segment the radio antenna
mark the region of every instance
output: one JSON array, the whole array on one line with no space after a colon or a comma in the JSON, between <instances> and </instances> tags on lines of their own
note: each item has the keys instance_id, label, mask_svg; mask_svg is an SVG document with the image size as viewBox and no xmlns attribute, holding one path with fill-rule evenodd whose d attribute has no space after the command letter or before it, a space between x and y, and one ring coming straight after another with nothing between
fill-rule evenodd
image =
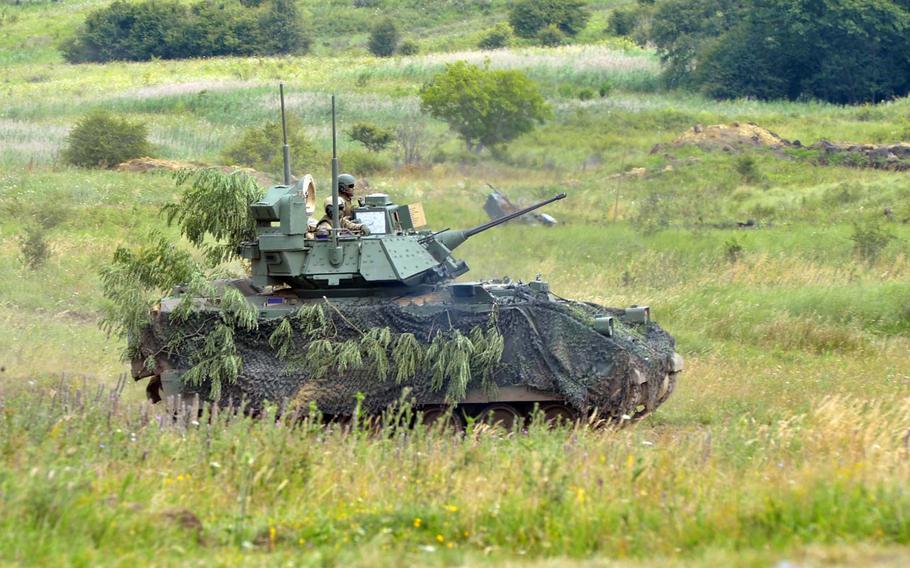
<instances>
[{"instance_id":1,"label":"radio antenna","mask_svg":"<svg viewBox=\"0 0 910 568\"><path fill-rule=\"evenodd\" d=\"M284 185L289 186L291 177L290 156L290 150L288 142L284 95L283 83L279 83L280 95L281 117L283 140L283 155L284 177Z\"/></svg>"},{"instance_id":2,"label":"radio antenna","mask_svg":"<svg viewBox=\"0 0 910 568\"><path fill-rule=\"evenodd\" d=\"M333 94L331 99L332 103L332 149L333 153L331 165L332 173L332 184L331 188L332 192L332 245L333 249L330 258L330 263L336 266L341 263L343 256L342 250L338 245L338 233L340 229L338 179L339 164L337 155L336 132L336 124L335 95Z\"/></svg>"}]
</instances>

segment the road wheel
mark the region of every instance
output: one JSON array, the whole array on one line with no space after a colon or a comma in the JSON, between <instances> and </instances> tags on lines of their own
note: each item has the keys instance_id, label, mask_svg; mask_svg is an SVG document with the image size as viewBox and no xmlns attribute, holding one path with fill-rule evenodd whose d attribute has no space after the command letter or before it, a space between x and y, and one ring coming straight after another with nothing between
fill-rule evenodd
<instances>
[{"instance_id":1,"label":"road wheel","mask_svg":"<svg viewBox=\"0 0 910 568\"><path fill-rule=\"evenodd\" d=\"M521 422L521 416L517 409L510 405L504 404L497 404L488 407L482 411L479 421L492 426L501 428L505 430L511 430L516 424Z\"/></svg>"},{"instance_id":2,"label":"road wheel","mask_svg":"<svg viewBox=\"0 0 910 568\"><path fill-rule=\"evenodd\" d=\"M458 432L464 430L465 426L465 422L462 414L460 410L456 408L449 409L449 407L433 407L422 410L422 423L429 428L435 428L450 429Z\"/></svg>"},{"instance_id":3,"label":"road wheel","mask_svg":"<svg viewBox=\"0 0 910 568\"><path fill-rule=\"evenodd\" d=\"M566 425L574 423L578 418L578 413L570 407L561 403L551 403L542 405L541 410L547 423L552 426L556 426L561 424Z\"/></svg>"}]
</instances>

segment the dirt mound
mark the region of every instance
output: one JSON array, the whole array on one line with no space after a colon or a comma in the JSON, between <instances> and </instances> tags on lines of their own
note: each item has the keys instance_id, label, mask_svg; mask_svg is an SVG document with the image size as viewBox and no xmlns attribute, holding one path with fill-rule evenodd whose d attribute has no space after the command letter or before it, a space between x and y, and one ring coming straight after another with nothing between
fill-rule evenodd
<instances>
[{"instance_id":1,"label":"dirt mound","mask_svg":"<svg viewBox=\"0 0 910 568\"><path fill-rule=\"evenodd\" d=\"M654 154L685 146L695 146L707 151L741 152L751 148L768 148L776 151L775 154L783 158L802 158L820 165L839 165L851 167L882 169L896 171L910 171L910 143L888 144L870 144L838 143L822 140L810 146L805 146L798 140L788 140L767 129L752 123L734 123L727 125L695 126L669 143L655 145L650 152ZM798 153L781 151L788 148L804 150Z\"/></svg>"},{"instance_id":2,"label":"dirt mound","mask_svg":"<svg viewBox=\"0 0 910 568\"><path fill-rule=\"evenodd\" d=\"M189 161L170 160L147 157L142 157L129 160L120 164L115 168L117 171L142 173L157 170L175 171L188 168L210 167L208 163ZM262 187L268 187L275 184L275 180L267 174L248 168L243 168L239 166L214 166L225 172L230 172L240 169L244 170L254 178Z\"/></svg>"},{"instance_id":3,"label":"dirt mound","mask_svg":"<svg viewBox=\"0 0 910 568\"><path fill-rule=\"evenodd\" d=\"M707 151L721 150L726 151L738 151L745 147L753 147L760 146L774 148L780 148L800 145L798 141L792 142L783 138L771 131L752 123L733 123L729 125L711 125L706 127L696 125L668 144L659 144L653 147L651 153L656 153L670 147L693 145Z\"/></svg>"}]
</instances>

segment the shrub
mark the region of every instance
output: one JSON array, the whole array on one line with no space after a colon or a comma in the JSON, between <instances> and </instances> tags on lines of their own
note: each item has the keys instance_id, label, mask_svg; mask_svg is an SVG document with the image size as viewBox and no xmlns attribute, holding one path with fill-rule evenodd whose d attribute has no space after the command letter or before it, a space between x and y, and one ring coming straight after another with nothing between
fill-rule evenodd
<instances>
[{"instance_id":1,"label":"shrub","mask_svg":"<svg viewBox=\"0 0 910 568\"><path fill-rule=\"evenodd\" d=\"M749 155L744 155L736 159L735 166L736 172L740 175L743 181L750 184L760 182L763 177L758 167L757 162L753 156Z\"/></svg>"},{"instance_id":2,"label":"shrub","mask_svg":"<svg viewBox=\"0 0 910 568\"><path fill-rule=\"evenodd\" d=\"M549 26L554 25L564 34L568 36L577 35L586 25L590 16L583 0L520 0L512 6L509 16L509 21L516 34L525 38L536 38L540 32Z\"/></svg>"},{"instance_id":3,"label":"shrub","mask_svg":"<svg viewBox=\"0 0 910 568\"><path fill-rule=\"evenodd\" d=\"M172 0L146 0L135 4L119 0L108 6L91 12L77 33L61 45L64 56L70 63L99 62L118 60L142 61L154 58L169 59L231 55L263 55L304 52L309 48L309 39L303 28L300 14L293 0L227 0L217 3L204 0L191 6Z\"/></svg>"},{"instance_id":4,"label":"shrub","mask_svg":"<svg viewBox=\"0 0 910 568\"><path fill-rule=\"evenodd\" d=\"M390 18L385 18L379 22L372 28L368 44L369 51L374 55L381 57L387 57L394 54L398 45L399 37L399 33L395 22Z\"/></svg>"},{"instance_id":5,"label":"shrub","mask_svg":"<svg viewBox=\"0 0 910 568\"><path fill-rule=\"evenodd\" d=\"M388 170L390 166L389 161L376 153L356 149L346 152L341 158L341 162L345 171L349 172L358 177L370 175Z\"/></svg>"},{"instance_id":6,"label":"shrub","mask_svg":"<svg viewBox=\"0 0 910 568\"><path fill-rule=\"evenodd\" d=\"M446 70L438 74L420 92L422 108L434 117L444 120L463 138L469 151L480 152L484 147L493 146L507 142L533 129L535 125L550 116L551 112L536 84L519 70L492 70L487 67L483 68L460 61L446 66Z\"/></svg>"},{"instance_id":7,"label":"shrub","mask_svg":"<svg viewBox=\"0 0 910 568\"><path fill-rule=\"evenodd\" d=\"M414 41L409 39L402 42L398 48L398 54L405 56L410 56L415 55L419 53L419 45Z\"/></svg>"},{"instance_id":8,"label":"shrub","mask_svg":"<svg viewBox=\"0 0 910 568\"><path fill-rule=\"evenodd\" d=\"M607 27L607 31L614 36L630 36L637 28L640 15L640 7L621 7L613 10L608 18Z\"/></svg>"},{"instance_id":9,"label":"shrub","mask_svg":"<svg viewBox=\"0 0 910 568\"><path fill-rule=\"evenodd\" d=\"M348 136L353 140L359 142L368 149L374 152L379 152L386 148L395 138L394 134L389 130L380 127L370 123L357 123L352 126L348 132Z\"/></svg>"},{"instance_id":10,"label":"shrub","mask_svg":"<svg viewBox=\"0 0 910 568\"><path fill-rule=\"evenodd\" d=\"M870 264L874 264L878 259L885 248L889 243L895 237L881 228L876 222L863 225L859 224L854 225L854 229L851 239L854 243L854 253L862 260Z\"/></svg>"},{"instance_id":11,"label":"shrub","mask_svg":"<svg viewBox=\"0 0 910 568\"><path fill-rule=\"evenodd\" d=\"M504 48L509 46L513 40L513 31L509 24L505 22L501 22L494 27L488 30L478 44L478 48L485 50L491 50Z\"/></svg>"},{"instance_id":12,"label":"shrub","mask_svg":"<svg viewBox=\"0 0 910 568\"><path fill-rule=\"evenodd\" d=\"M734 237L724 242L724 255L727 261L734 264L743 258L744 250L744 246Z\"/></svg>"},{"instance_id":13,"label":"shrub","mask_svg":"<svg viewBox=\"0 0 910 568\"><path fill-rule=\"evenodd\" d=\"M63 157L66 162L76 166L90 168L98 167L103 168L112 167L131 159L151 155L151 148L147 140L147 128L143 123L133 122L110 114L105 111L95 111L81 118L67 137L67 144L63 152Z\"/></svg>"},{"instance_id":14,"label":"shrub","mask_svg":"<svg viewBox=\"0 0 910 568\"><path fill-rule=\"evenodd\" d=\"M538 32L537 39L540 45L552 47L564 44L566 40L565 34L555 25L550 25Z\"/></svg>"},{"instance_id":15,"label":"shrub","mask_svg":"<svg viewBox=\"0 0 910 568\"><path fill-rule=\"evenodd\" d=\"M262 125L249 128L231 145L223 151L222 158L227 164L246 166L279 178L283 173L282 134L280 121L272 121ZM318 154L313 145L306 136L298 120L292 116L287 117L288 140L291 150L291 166L294 171L307 172L320 165Z\"/></svg>"},{"instance_id":16,"label":"shrub","mask_svg":"<svg viewBox=\"0 0 910 568\"><path fill-rule=\"evenodd\" d=\"M28 268L34 270L39 268L45 264L51 254L46 240L44 228L37 224L33 224L26 227L24 233L19 238L20 261Z\"/></svg>"}]
</instances>

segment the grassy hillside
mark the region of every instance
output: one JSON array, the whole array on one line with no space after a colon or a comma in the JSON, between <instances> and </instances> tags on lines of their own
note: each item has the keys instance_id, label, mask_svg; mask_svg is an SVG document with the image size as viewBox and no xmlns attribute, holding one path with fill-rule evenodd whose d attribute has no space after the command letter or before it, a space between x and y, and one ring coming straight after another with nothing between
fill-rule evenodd
<instances>
[{"instance_id":1,"label":"grassy hillside","mask_svg":"<svg viewBox=\"0 0 910 568\"><path fill-rule=\"evenodd\" d=\"M349 564L532 562L582 564L589 558L670 565L794 561L899 564L908 559L906 430L910 422L910 182L908 173L821 164L809 156L757 146L725 152L669 144L695 125L754 121L790 140L883 143L910 140L910 100L854 108L815 103L716 102L659 88L656 55L598 35L612 2L601 2L579 45L550 49L523 47L486 54L469 50L476 32L505 17L502 2L492 2L487 14L470 2L439 2L439 10L419 9L416 3L388 3L428 54L378 61L362 51L371 11L346 2L310 4L317 47L313 56L70 66L52 48L96 1L0 5L0 449L0 560L43 564L156 563ZM675 335L688 367L676 393L654 416L627 431L543 431L503 437L483 432L461 439L438 435L351 435L280 428L268 421L171 425L160 408L141 407L142 387L128 383L119 403L95 392L125 370L118 343L97 329L102 304L97 273L118 245L140 242L163 222L157 211L175 196L168 174L78 170L62 164L59 155L70 126L88 110L104 107L146 122L159 157L217 163L222 149L246 127L276 117L278 80L287 82L289 107L323 153L329 148L329 93L338 92L341 129L358 121L423 126L425 166L399 168L396 150L385 151L389 171L367 176L367 184L400 202L423 201L433 227L468 226L482 221L487 182L523 203L564 190L570 197L547 210L561 222L551 230L512 224L467 242L459 251L477 278L543 274L560 295L615 305L650 304L658 321ZM501 157L469 155L443 124L420 113L417 91L447 61L486 59L495 67L520 68L540 83L555 118L509 145ZM22 263L21 239L29 226L43 227L51 252L45 266L32 270ZM891 237L875 259L855 253L856 228L876 225ZM321 192L328 186L328 162L314 173ZM342 161L359 149L343 138ZM757 230L734 228L747 219L757 220ZM79 388L79 400L61 393Z\"/></svg>"}]
</instances>

